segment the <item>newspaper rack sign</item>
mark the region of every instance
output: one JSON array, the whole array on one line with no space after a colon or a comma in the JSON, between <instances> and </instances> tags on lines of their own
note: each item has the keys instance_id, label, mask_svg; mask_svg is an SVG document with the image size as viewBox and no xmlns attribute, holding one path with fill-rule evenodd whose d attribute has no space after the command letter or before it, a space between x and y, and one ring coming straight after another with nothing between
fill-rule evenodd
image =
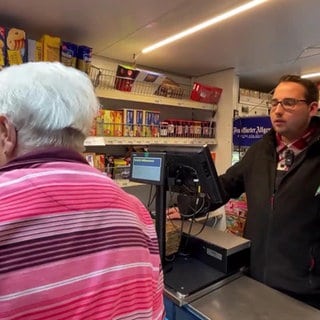
<instances>
[{"instance_id":1,"label":"newspaper rack sign","mask_svg":"<svg viewBox=\"0 0 320 320\"><path fill-rule=\"evenodd\" d=\"M233 122L233 142L234 146L246 147L250 146L254 143L260 139L271 129L272 125L269 117L263 116L264 117L258 116L252 117L246 117L236 118Z\"/></svg>"}]
</instances>

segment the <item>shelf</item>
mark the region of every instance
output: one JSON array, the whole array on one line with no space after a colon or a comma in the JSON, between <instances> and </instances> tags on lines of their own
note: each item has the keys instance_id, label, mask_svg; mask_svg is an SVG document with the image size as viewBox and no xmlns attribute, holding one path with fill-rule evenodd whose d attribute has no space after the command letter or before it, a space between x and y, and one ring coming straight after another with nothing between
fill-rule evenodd
<instances>
[{"instance_id":1,"label":"shelf","mask_svg":"<svg viewBox=\"0 0 320 320\"><path fill-rule=\"evenodd\" d=\"M117 179L115 180L114 180L118 186L122 188L129 187L133 187L141 185L145 185L142 183L134 182L127 179Z\"/></svg>"},{"instance_id":2,"label":"shelf","mask_svg":"<svg viewBox=\"0 0 320 320\"><path fill-rule=\"evenodd\" d=\"M132 92L127 92L118 90L111 88L96 88L95 91L97 96L101 98L105 98L109 99L130 101L135 102L145 103L170 106L184 108L198 109L212 111L216 111L217 107L216 105L203 103L191 100L170 98L161 96L151 95L144 95Z\"/></svg>"},{"instance_id":3,"label":"shelf","mask_svg":"<svg viewBox=\"0 0 320 320\"><path fill-rule=\"evenodd\" d=\"M156 144L179 145L206 145L204 144L212 145L216 145L216 140L213 138L189 138L167 137L154 138L150 137L112 137L94 136L90 136L92 137L87 137L84 143L85 146L94 146L117 145L147 145Z\"/></svg>"},{"instance_id":4,"label":"shelf","mask_svg":"<svg viewBox=\"0 0 320 320\"><path fill-rule=\"evenodd\" d=\"M117 76L115 71L91 66L89 76L95 88L96 95L101 98L136 102L185 108L198 109L213 111L216 111L217 106L211 103L206 103L195 101L190 99L191 89L192 89L190 85L182 84L176 84L176 86L171 86L169 92L166 91L158 95L154 94L159 90L160 83L156 83L145 81L137 80L130 82L128 78L124 78ZM115 88L117 81L119 86L121 87L121 82L126 90L119 90L119 88Z\"/></svg>"},{"instance_id":5,"label":"shelf","mask_svg":"<svg viewBox=\"0 0 320 320\"><path fill-rule=\"evenodd\" d=\"M240 98L238 104L239 105L245 105L255 107L259 107L268 108L268 104L267 106L268 100L252 97L240 96Z\"/></svg>"}]
</instances>

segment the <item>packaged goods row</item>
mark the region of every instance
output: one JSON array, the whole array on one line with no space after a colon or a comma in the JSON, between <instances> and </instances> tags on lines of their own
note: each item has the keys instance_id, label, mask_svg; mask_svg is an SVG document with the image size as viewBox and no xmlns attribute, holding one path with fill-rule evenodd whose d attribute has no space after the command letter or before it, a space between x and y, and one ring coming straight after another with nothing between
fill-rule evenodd
<instances>
[{"instance_id":1,"label":"packaged goods row","mask_svg":"<svg viewBox=\"0 0 320 320\"><path fill-rule=\"evenodd\" d=\"M107 136L142 137L187 137L214 138L216 123L212 121L189 120L185 119L168 119L160 120L160 112L156 111L132 109L124 109L122 110L100 110L99 114L94 121L91 132L91 136Z\"/></svg>"},{"instance_id":2,"label":"packaged goods row","mask_svg":"<svg viewBox=\"0 0 320 320\"><path fill-rule=\"evenodd\" d=\"M27 62L40 61L59 61L68 66L71 66L76 68L89 74L89 69L91 64L92 54L92 48L85 45L80 45L63 40L59 37L46 34L42 35L41 39L36 40L28 38L26 31L22 29L0 26L0 70L5 66L20 64Z\"/></svg>"},{"instance_id":3,"label":"packaged goods row","mask_svg":"<svg viewBox=\"0 0 320 320\"><path fill-rule=\"evenodd\" d=\"M116 180L121 179L128 179L130 171L130 156L122 156L108 155L101 153L84 152L83 155L90 165L94 167L104 173L109 177Z\"/></svg>"}]
</instances>

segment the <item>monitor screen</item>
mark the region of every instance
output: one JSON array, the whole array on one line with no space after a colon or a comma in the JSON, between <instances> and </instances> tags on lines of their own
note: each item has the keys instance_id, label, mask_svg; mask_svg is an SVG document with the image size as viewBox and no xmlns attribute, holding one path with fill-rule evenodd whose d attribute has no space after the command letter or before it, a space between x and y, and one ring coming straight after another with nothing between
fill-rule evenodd
<instances>
[{"instance_id":1,"label":"monitor screen","mask_svg":"<svg viewBox=\"0 0 320 320\"><path fill-rule=\"evenodd\" d=\"M130 176L129 179L136 182L148 183L158 185L164 185L165 181L165 154L161 152L134 152L131 156Z\"/></svg>"},{"instance_id":2,"label":"monitor screen","mask_svg":"<svg viewBox=\"0 0 320 320\"><path fill-rule=\"evenodd\" d=\"M169 190L187 195L193 196L196 193L204 194L211 204L209 210L218 209L224 202L224 193L219 180L209 147L207 145L201 146L177 146L153 145L149 147L149 152L164 152L166 155L165 182Z\"/></svg>"}]
</instances>

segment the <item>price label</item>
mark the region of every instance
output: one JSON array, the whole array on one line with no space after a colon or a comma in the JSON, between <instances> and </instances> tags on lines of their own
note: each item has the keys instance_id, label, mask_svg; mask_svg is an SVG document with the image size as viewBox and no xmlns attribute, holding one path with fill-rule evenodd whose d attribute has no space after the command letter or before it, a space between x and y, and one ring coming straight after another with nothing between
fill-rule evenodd
<instances>
[{"instance_id":1,"label":"price label","mask_svg":"<svg viewBox=\"0 0 320 320\"><path fill-rule=\"evenodd\" d=\"M100 137L90 136L85 139L84 144L86 146L104 146L106 144L105 141L104 137Z\"/></svg>"}]
</instances>

